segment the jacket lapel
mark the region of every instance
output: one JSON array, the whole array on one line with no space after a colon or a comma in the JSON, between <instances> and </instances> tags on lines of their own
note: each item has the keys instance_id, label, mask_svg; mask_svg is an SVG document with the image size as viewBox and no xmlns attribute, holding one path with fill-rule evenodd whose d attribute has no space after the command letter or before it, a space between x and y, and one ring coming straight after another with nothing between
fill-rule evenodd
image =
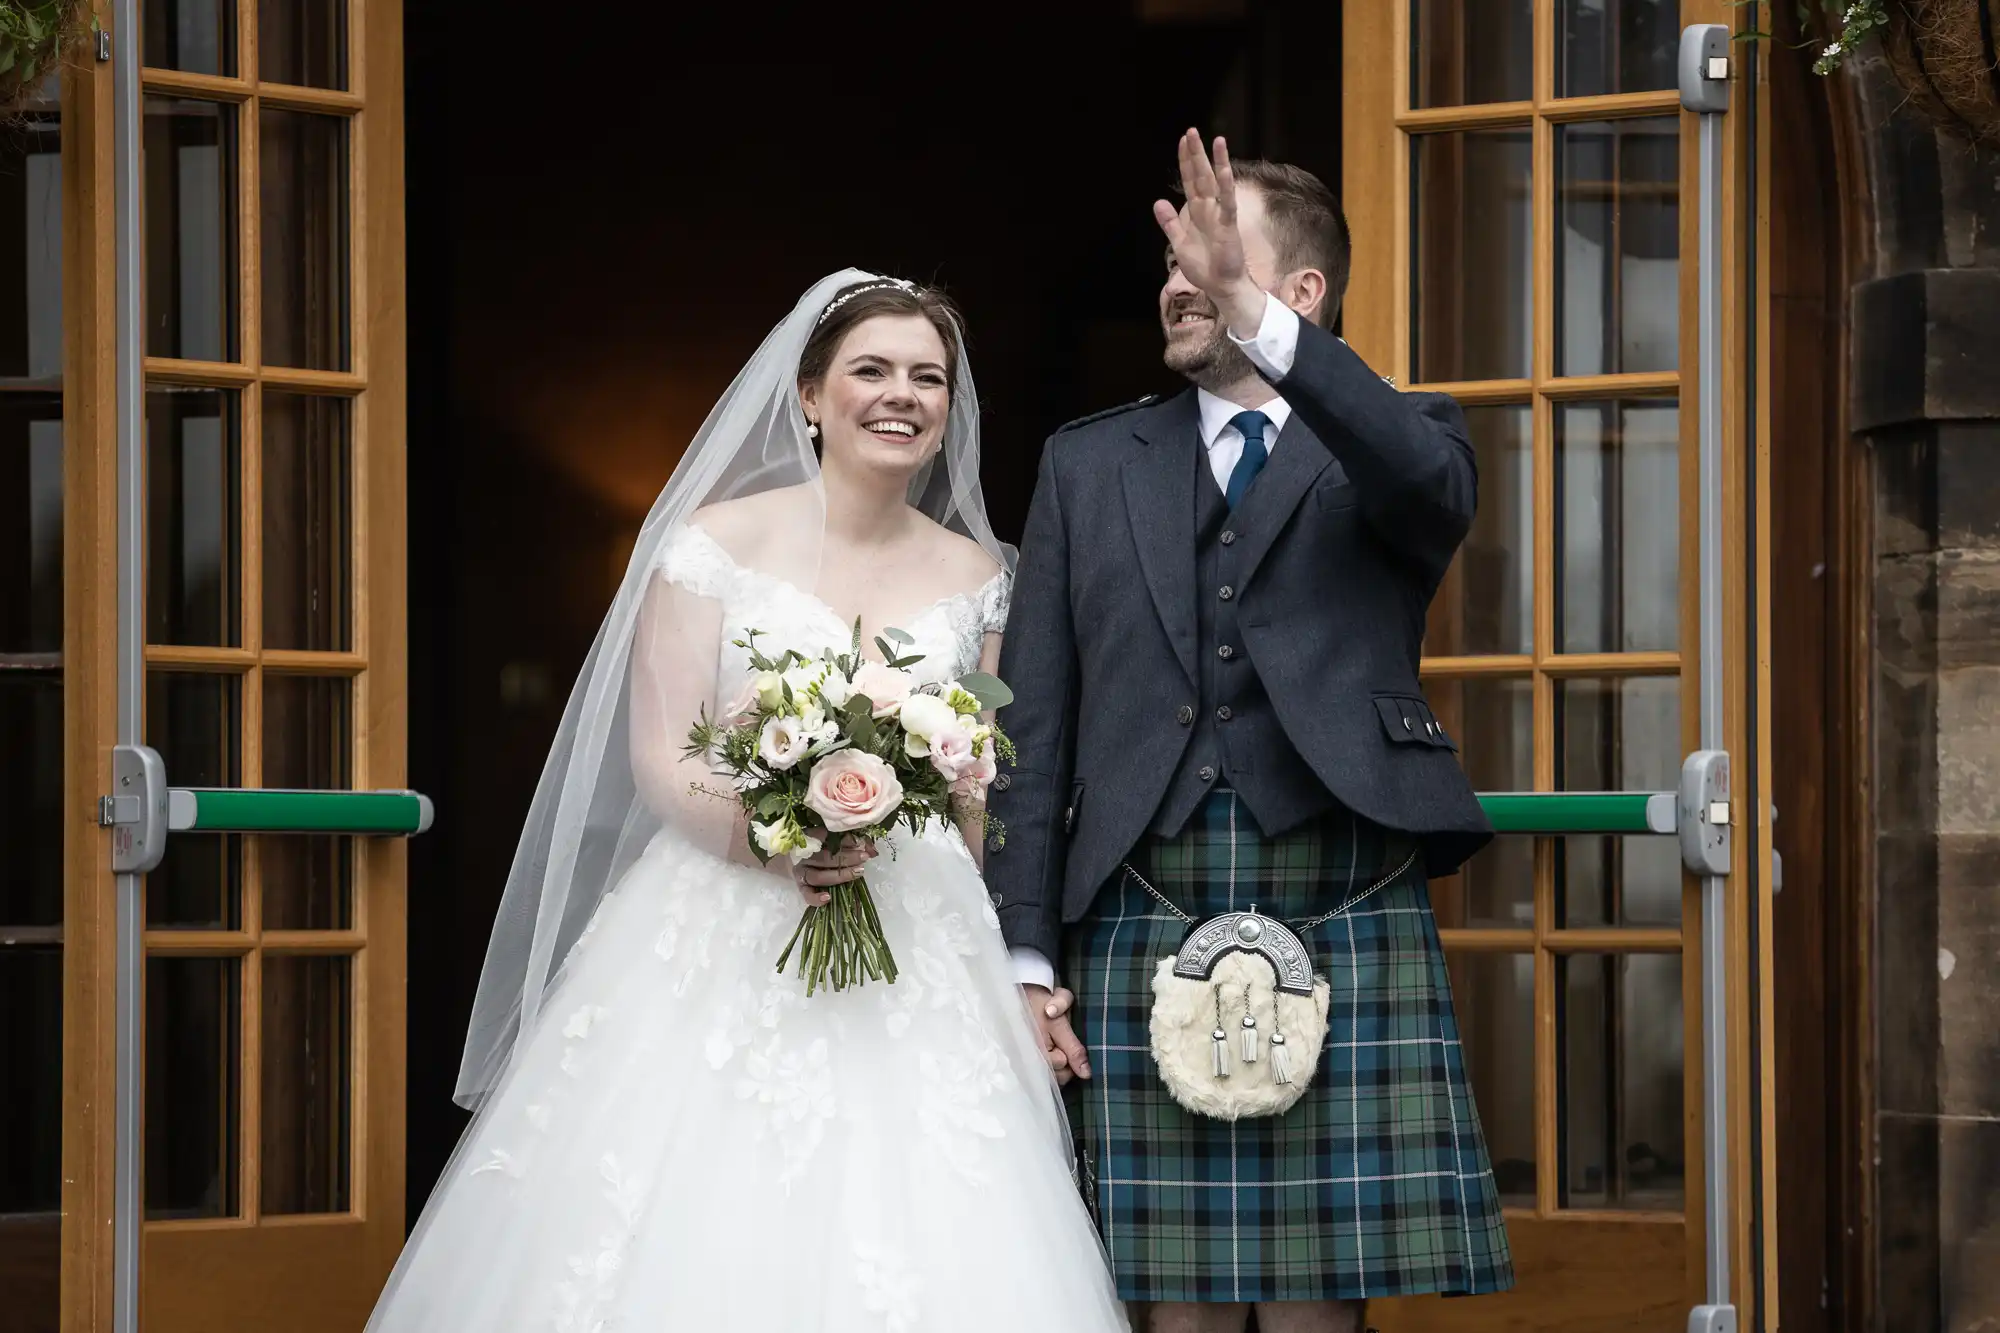
<instances>
[{"instance_id":1,"label":"jacket lapel","mask_svg":"<svg viewBox=\"0 0 2000 1333\"><path fill-rule=\"evenodd\" d=\"M1271 451L1270 459L1231 515L1230 526L1239 532L1242 543L1240 581L1247 585L1296 509L1331 462L1331 454L1294 412Z\"/></svg>"},{"instance_id":2,"label":"jacket lapel","mask_svg":"<svg viewBox=\"0 0 2000 1333\"><path fill-rule=\"evenodd\" d=\"M1191 684L1197 682L1197 624L1194 600L1196 578L1195 487L1201 462L1199 416L1194 392L1189 390L1134 421L1134 434L1147 446L1128 459L1122 473L1130 526L1142 569L1162 624Z\"/></svg>"}]
</instances>

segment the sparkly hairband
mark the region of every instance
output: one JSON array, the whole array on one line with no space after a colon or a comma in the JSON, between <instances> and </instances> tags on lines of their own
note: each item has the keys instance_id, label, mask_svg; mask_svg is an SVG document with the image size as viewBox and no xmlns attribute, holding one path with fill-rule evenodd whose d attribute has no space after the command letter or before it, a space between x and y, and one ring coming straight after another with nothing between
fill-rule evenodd
<instances>
[{"instance_id":1,"label":"sparkly hairband","mask_svg":"<svg viewBox=\"0 0 2000 1333\"><path fill-rule=\"evenodd\" d=\"M891 278L868 282L850 289L837 297L829 304L816 321L815 327L822 323L845 303L854 298L867 292L895 288L911 294L916 292L915 284L907 280Z\"/></svg>"}]
</instances>

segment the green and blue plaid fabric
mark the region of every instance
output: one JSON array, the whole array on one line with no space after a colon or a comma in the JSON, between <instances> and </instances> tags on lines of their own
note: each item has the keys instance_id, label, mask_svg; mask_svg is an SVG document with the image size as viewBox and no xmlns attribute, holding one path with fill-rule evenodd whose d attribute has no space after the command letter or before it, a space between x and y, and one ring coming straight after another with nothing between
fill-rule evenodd
<instances>
[{"instance_id":1,"label":"green and blue plaid fabric","mask_svg":"<svg viewBox=\"0 0 2000 1333\"><path fill-rule=\"evenodd\" d=\"M1247 1302L1352 1299L1434 1293L1479 1294L1511 1287L1512 1265L1491 1169L1467 1079L1446 968L1419 863L1384 888L1304 936L1332 990L1328 1037L1309 1091L1286 1115L1227 1123L1189 1114L1174 1101L1154 1069L1149 1040L1150 989L1158 960L1178 950L1188 927L1121 873L1065 940L1065 978L1078 996L1076 1016L1095 1077L1072 1085L1071 1106L1086 1189L1124 1300L1153 1302ZM1217 792L1177 839L1148 839L1131 864L1180 909L1197 918L1248 907L1292 922L1327 911L1404 861L1411 841L1340 812L1276 839L1265 839L1231 792Z\"/></svg>"}]
</instances>

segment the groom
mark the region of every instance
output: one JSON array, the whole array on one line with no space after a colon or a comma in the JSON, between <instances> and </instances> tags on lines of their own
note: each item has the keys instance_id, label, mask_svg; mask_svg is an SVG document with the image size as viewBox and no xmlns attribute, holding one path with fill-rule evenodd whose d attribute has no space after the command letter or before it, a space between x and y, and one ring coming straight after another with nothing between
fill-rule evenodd
<instances>
[{"instance_id":1,"label":"groom","mask_svg":"<svg viewBox=\"0 0 2000 1333\"><path fill-rule=\"evenodd\" d=\"M1192 387L1071 423L1047 442L1025 531L1000 671L1017 696L1004 717L1020 759L991 802L1009 832L985 872L1052 1065L1071 1090L1084 1183L1124 1299L1145 1307L1152 1333L1237 1333L1255 1305L1261 1333L1338 1333L1359 1328L1366 1297L1492 1291L1512 1285L1510 1255L1465 1069L1425 878L1453 871L1492 834L1417 680L1425 612L1474 516L1476 471L1460 410L1446 396L1398 393L1329 331L1349 274L1349 235L1335 199L1316 177L1293 166L1210 157L1192 129L1179 146L1185 206L1154 205L1170 251L1159 303L1167 361ZM1183 1110L1153 1068L1147 1027L1155 965L1179 948L1189 920L1251 905L1298 928L1330 988L1329 1033L1303 1098L1282 1115L1223 1122ZM1346 912L1321 920L1360 889L1374 890Z\"/></svg>"}]
</instances>

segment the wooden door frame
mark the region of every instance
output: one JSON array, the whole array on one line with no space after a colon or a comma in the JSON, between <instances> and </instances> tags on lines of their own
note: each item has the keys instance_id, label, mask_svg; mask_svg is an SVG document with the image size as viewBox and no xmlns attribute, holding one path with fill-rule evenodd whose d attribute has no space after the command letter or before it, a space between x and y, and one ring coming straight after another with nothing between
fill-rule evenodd
<instances>
[{"instance_id":1,"label":"wooden door frame","mask_svg":"<svg viewBox=\"0 0 2000 1333\"><path fill-rule=\"evenodd\" d=\"M117 902L108 831L95 826L96 800L111 789L111 753L116 741L117 568L116 277L113 202L113 83L111 63L75 63L62 78L64 299L64 738L63 1158L60 1325L65 1333L103 1333L112 1323L115 1174ZM109 4L102 3L97 17L109 26Z\"/></svg>"},{"instance_id":2,"label":"wooden door frame","mask_svg":"<svg viewBox=\"0 0 2000 1333\"><path fill-rule=\"evenodd\" d=\"M1849 354L1848 291L1865 268L1868 231L1859 214L1868 181L1851 117L1840 113L1848 84L1811 73L1812 54L1794 13L1780 5L1770 10L1776 42L1760 45L1768 165L1759 177L1765 279L1760 283L1768 391L1759 429L1771 437L1773 549L1787 551L1793 531L1811 543L1823 576L1787 583L1772 569L1773 611L1795 598L1811 599L1808 633L1773 633L1773 676L1790 686L1802 672L1814 683L1785 740L1806 737L1810 749L1796 761L1788 748L1772 792L1780 814L1773 838L1786 849L1788 887L1773 908L1774 947L1784 959L1810 959L1812 993L1773 1023L1787 1050L1774 1052L1776 1089L1792 1105L1826 1102L1822 1141L1796 1148L1788 1139L1776 1147L1777 1253L1786 1268L1780 1292L1795 1318L1786 1328L1861 1333L1873 1308L1872 1133L1872 991L1868 962L1874 877L1869 738L1873 597L1872 481L1867 453L1848 431ZM1792 998L1782 967L1772 986L1775 1004ZM1774 727L1789 701L1773 697ZM1812 487L1802 499L1793 476Z\"/></svg>"},{"instance_id":3,"label":"wooden door frame","mask_svg":"<svg viewBox=\"0 0 2000 1333\"><path fill-rule=\"evenodd\" d=\"M1770 865L1768 457L1767 368L1757 339L1765 275L1754 263L1766 220L1754 171L1765 134L1754 65L1738 62L1723 138L1723 236L1724 564L1724 660L1751 666L1732 672L1726 687L1726 729L1734 755L1757 754L1755 765L1737 764L1735 861L1728 889L1729 1154L1732 1298L1745 1328L1759 1327L1759 1304L1776 1301L1776 1247L1763 1243L1775 1226L1774 1107L1771 1102L1770 903L1763 867ZM1447 108L1410 113L1403 79L1410 49L1407 0L1359 4L1345 6L1343 191L1356 254L1374 259L1356 264L1342 323L1347 337L1370 363L1404 385L1414 380L1410 339L1411 264L1402 261L1412 210L1408 133L1418 129L1452 129L1490 117ZM1699 891L1690 879L1683 890L1683 999L1686 1059L1685 1309L1705 1300L1700 1049ZM1695 395L1699 392L1696 320L1681 320L1682 485L1683 489L1681 681L1683 753L1696 749L1699 687L1693 586L1698 550L1692 497L1696 494ZM1538 131L1533 174L1536 291L1545 293L1553 220L1549 154ZM1700 185L1691 148L1682 150L1681 306L1694 311L1698 277L1692 225ZM1552 983L1538 966L1538 1103L1550 1097L1554 1054L1541 995ZM1681 20L1747 27L1744 9L1725 0L1682 0ZM1550 88L1553 51L1534 45L1535 87ZM1547 459L1537 454L1536 504L1550 503ZM1538 33L1549 32L1554 0L1533 0ZM1555 1153L1552 1119L1538 1126L1540 1158ZM1682 111L1683 144L1692 146L1699 129L1695 116ZM1553 565L1545 533L1536 538L1538 567ZM1541 1227L1518 1228L1525 1260ZM1493 387L1445 386L1476 402ZM1537 332L1536 380L1551 375ZM1538 1213L1553 1205L1544 1168ZM1508 118L1528 119L1527 103L1508 108ZM1760 414L1754 421L1746 411L1754 390ZM1537 785L1550 779L1537 758ZM1524 386L1504 385L1507 402ZM1537 309L1538 331L1550 316Z\"/></svg>"}]
</instances>

